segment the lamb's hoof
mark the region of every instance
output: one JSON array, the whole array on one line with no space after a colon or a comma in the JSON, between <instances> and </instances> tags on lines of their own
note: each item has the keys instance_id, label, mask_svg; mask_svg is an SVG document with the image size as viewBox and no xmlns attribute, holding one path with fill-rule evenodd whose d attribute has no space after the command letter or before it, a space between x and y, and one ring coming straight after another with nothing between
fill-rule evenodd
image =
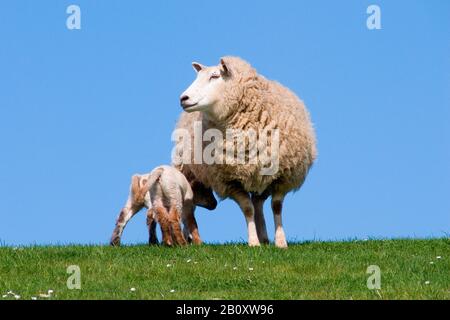
<instances>
[{"instance_id":1,"label":"lamb's hoof","mask_svg":"<svg viewBox=\"0 0 450 320\"><path fill-rule=\"evenodd\" d=\"M193 245L202 245L203 242L202 241L200 238L195 238L191 239L190 243Z\"/></svg>"},{"instance_id":2,"label":"lamb's hoof","mask_svg":"<svg viewBox=\"0 0 450 320\"><path fill-rule=\"evenodd\" d=\"M116 235L118 234L113 234L112 238L111 236L110 245L113 246L120 246L120 236Z\"/></svg>"},{"instance_id":3,"label":"lamb's hoof","mask_svg":"<svg viewBox=\"0 0 450 320\"><path fill-rule=\"evenodd\" d=\"M184 240L179 240L173 245L178 246L187 246L188 242L186 240L182 241Z\"/></svg>"},{"instance_id":4,"label":"lamb's hoof","mask_svg":"<svg viewBox=\"0 0 450 320\"><path fill-rule=\"evenodd\" d=\"M117 247L121 246L120 245L120 240L117 240L115 239L110 241L110 246Z\"/></svg>"}]
</instances>

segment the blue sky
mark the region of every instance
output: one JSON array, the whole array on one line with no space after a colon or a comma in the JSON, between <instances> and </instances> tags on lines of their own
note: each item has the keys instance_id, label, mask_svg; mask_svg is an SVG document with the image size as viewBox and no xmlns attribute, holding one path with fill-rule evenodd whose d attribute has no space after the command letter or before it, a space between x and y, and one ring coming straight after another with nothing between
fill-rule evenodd
<instances>
[{"instance_id":1,"label":"blue sky","mask_svg":"<svg viewBox=\"0 0 450 320\"><path fill-rule=\"evenodd\" d=\"M217 64L221 56L230 54L243 57L268 78L280 81L298 94L309 108L317 132L319 157L302 189L286 198L284 212L285 231L289 240L329 240L374 237L443 237L450 232L450 1L187 1L7 1L0 2L0 200L0 242L11 245L73 243L107 243L113 228L115 219L127 196L130 177L135 172L146 172L158 165L170 162L171 134L180 113L179 95L195 78L190 62L197 61L208 65ZM224 200L213 213L199 208L197 215L202 238L209 242L246 241L245 220L237 205L230 200ZM124 233L124 243L147 242L145 219L143 212L131 221ZM368 30L366 9L372 3L381 7L382 30ZM67 30L66 9L72 3L81 7L81 30ZM266 211L269 233L273 238L273 218L267 202Z\"/></svg>"}]
</instances>

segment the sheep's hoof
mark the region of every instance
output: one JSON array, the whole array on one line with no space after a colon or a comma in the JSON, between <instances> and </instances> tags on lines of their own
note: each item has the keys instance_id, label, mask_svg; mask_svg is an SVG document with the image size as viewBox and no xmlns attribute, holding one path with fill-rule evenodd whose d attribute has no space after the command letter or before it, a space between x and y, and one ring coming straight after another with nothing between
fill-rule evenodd
<instances>
[{"instance_id":1,"label":"sheep's hoof","mask_svg":"<svg viewBox=\"0 0 450 320\"><path fill-rule=\"evenodd\" d=\"M111 240L110 245L116 247L120 246L120 240L114 239L115 240Z\"/></svg>"},{"instance_id":2,"label":"sheep's hoof","mask_svg":"<svg viewBox=\"0 0 450 320\"><path fill-rule=\"evenodd\" d=\"M260 246L260 242L257 240L249 240L248 246L249 245L251 247L258 247Z\"/></svg>"},{"instance_id":3,"label":"sheep's hoof","mask_svg":"<svg viewBox=\"0 0 450 320\"><path fill-rule=\"evenodd\" d=\"M169 241L165 241L164 243L163 241L163 245L167 247L172 247L175 245L173 243Z\"/></svg>"},{"instance_id":4,"label":"sheep's hoof","mask_svg":"<svg viewBox=\"0 0 450 320\"><path fill-rule=\"evenodd\" d=\"M193 238L189 243L193 244L194 245L202 245L202 240L199 238Z\"/></svg>"},{"instance_id":5,"label":"sheep's hoof","mask_svg":"<svg viewBox=\"0 0 450 320\"><path fill-rule=\"evenodd\" d=\"M121 240L120 236L116 233L115 232L111 238L110 243L111 246L120 246L120 240Z\"/></svg>"},{"instance_id":6,"label":"sheep's hoof","mask_svg":"<svg viewBox=\"0 0 450 320\"><path fill-rule=\"evenodd\" d=\"M284 249L287 249L288 247L288 245L285 239L276 239L275 243L276 247Z\"/></svg>"}]
</instances>

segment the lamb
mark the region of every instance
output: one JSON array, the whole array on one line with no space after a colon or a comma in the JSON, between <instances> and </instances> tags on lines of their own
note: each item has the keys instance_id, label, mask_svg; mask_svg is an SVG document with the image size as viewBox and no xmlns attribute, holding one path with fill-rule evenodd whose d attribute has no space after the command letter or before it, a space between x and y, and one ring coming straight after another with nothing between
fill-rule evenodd
<instances>
[{"instance_id":1,"label":"lamb","mask_svg":"<svg viewBox=\"0 0 450 320\"><path fill-rule=\"evenodd\" d=\"M212 191L191 178L189 183L184 175L179 171L172 167L163 165L156 168L149 174L139 175L133 175L128 199L117 220L116 225L111 238L110 244L114 246L120 245L120 240L124 229L129 220L144 207L147 208L147 224L149 232L149 244L158 244L156 233L156 222L159 222L163 238L163 243L170 246L173 244L183 245L185 244L190 235L194 244L201 244L201 240L198 232L198 227L194 216L195 204L199 205L211 210L215 208L217 203ZM184 237L181 232L180 225L180 220L182 220L184 225Z\"/></svg>"},{"instance_id":2,"label":"lamb","mask_svg":"<svg viewBox=\"0 0 450 320\"><path fill-rule=\"evenodd\" d=\"M225 163L221 162L209 164L195 162L195 147L190 149L187 159L177 144L174 163L185 175L192 176L207 187L211 187L222 199L231 198L239 205L246 219L249 245L254 246L269 242L263 212L263 205L268 196L272 197L271 203L275 224L275 246L286 249L287 245L281 217L283 200L288 192L298 190L302 185L317 155L315 135L309 114L301 100L291 91L275 81L268 80L258 73L250 64L238 57L225 56L221 60L218 66L207 66L194 62L193 67L197 73L197 78L180 97L181 106L184 110L181 115L176 129L188 131L191 139L195 139L195 124L201 123L201 134L212 128L220 131L224 137L228 129L247 133L250 129L259 134L258 139L266 132L278 133L277 150L271 149L270 142L263 150L275 156L279 166L271 174L260 174L265 165L259 158L257 162L249 162L249 153L245 154L245 164L235 162ZM228 140L221 146L236 143ZM203 147L205 146L208 139L203 138ZM249 138L244 145L249 146Z\"/></svg>"}]
</instances>

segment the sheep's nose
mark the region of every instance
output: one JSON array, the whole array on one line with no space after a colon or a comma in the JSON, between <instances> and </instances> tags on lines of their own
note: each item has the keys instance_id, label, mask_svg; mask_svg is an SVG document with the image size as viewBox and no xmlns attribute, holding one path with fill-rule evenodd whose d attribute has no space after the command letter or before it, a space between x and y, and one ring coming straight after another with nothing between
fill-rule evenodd
<instances>
[{"instance_id":1,"label":"sheep's nose","mask_svg":"<svg viewBox=\"0 0 450 320\"><path fill-rule=\"evenodd\" d=\"M189 96L185 95L182 95L180 98L180 102L183 106L184 102L186 102L188 99L189 101Z\"/></svg>"}]
</instances>

